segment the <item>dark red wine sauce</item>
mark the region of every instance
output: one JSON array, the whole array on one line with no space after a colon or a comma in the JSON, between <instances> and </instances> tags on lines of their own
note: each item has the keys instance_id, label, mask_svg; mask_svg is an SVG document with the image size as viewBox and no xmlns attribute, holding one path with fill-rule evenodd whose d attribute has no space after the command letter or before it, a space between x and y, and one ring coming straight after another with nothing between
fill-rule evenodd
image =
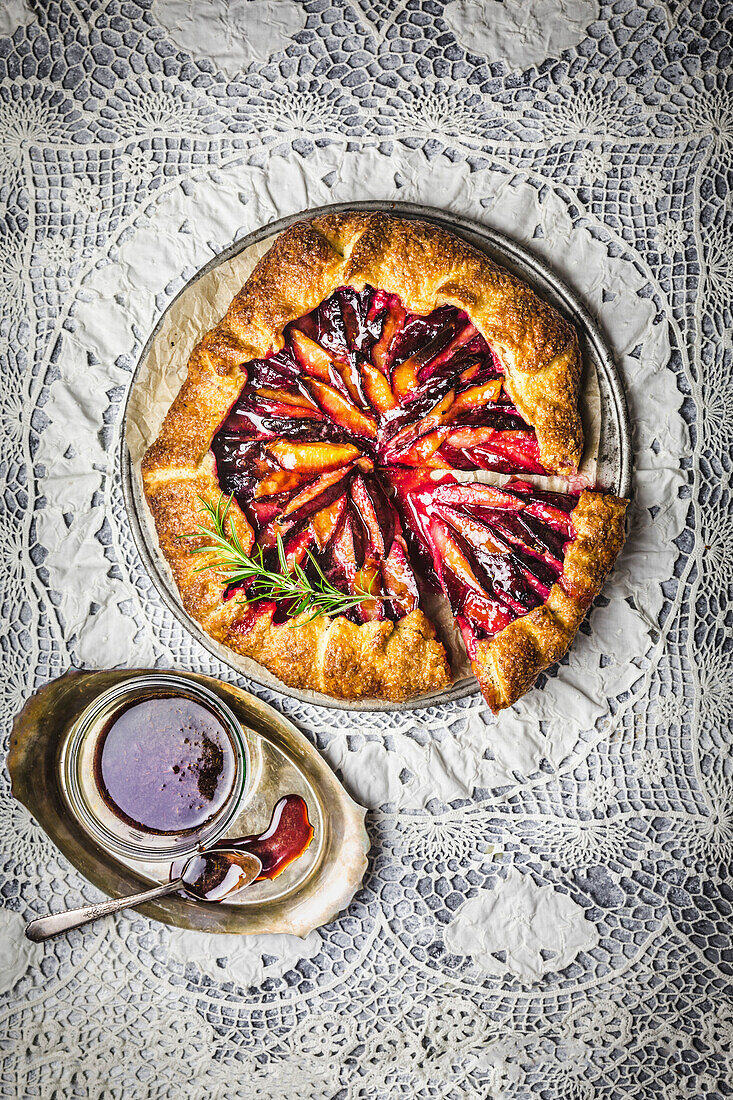
<instances>
[{"instance_id":1,"label":"dark red wine sauce","mask_svg":"<svg viewBox=\"0 0 733 1100\"><path fill-rule=\"evenodd\" d=\"M237 852L250 852L259 858L262 864L262 871L257 880L267 879L272 880L284 871L286 867L304 853L312 841L314 830L308 816L307 804L301 796L292 794L280 799L275 805L269 825L264 832L238 839L223 839L211 850L225 849Z\"/></svg>"},{"instance_id":2,"label":"dark red wine sauce","mask_svg":"<svg viewBox=\"0 0 733 1100\"><path fill-rule=\"evenodd\" d=\"M180 834L198 829L212 819L225 802L231 791L235 776L235 756L228 734L216 715L203 704L180 695L156 695L130 704L112 717L100 740L95 761L95 775L98 789L111 811L134 827L156 834Z\"/></svg>"},{"instance_id":3,"label":"dark red wine sauce","mask_svg":"<svg viewBox=\"0 0 733 1100\"><path fill-rule=\"evenodd\" d=\"M250 853L258 857L262 865L262 871L254 881L273 880L307 850L315 834L308 817L307 804L301 796L291 794L280 799L275 805L269 825L262 833L244 837L223 839L217 845L186 862L178 861L171 867L171 879L183 875L185 893L194 898L211 902L221 901L247 883L246 871L242 864L244 855Z\"/></svg>"}]
</instances>

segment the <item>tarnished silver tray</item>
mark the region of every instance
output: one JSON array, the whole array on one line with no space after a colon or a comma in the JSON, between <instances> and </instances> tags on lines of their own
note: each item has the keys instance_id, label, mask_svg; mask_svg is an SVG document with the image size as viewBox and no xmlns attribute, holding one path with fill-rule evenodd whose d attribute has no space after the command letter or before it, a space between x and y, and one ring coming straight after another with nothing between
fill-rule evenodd
<instances>
[{"instance_id":1,"label":"tarnished silver tray","mask_svg":"<svg viewBox=\"0 0 733 1100\"><path fill-rule=\"evenodd\" d=\"M364 824L366 810L352 800L325 762L293 724L268 705L239 688L208 677L185 674L219 695L229 706L241 724L248 743L252 772L251 789L225 836L241 836L259 832L267 826L273 806L282 795L296 793L305 799L315 836L307 851L273 880L256 883L229 901L213 905L172 894L142 906L140 911L167 924L200 931L244 934L287 933L303 936L331 920L350 903L364 876L370 843ZM58 848L88 880L112 897L123 896L168 880L168 863L147 863L115 856L102 849L77 822L64 797L60 763L61 749L70 728L87 705L108 688L142 672L155 671L157 676L175 675L158 670L118 670L94 672L73 671L43 686L30 698L14 722L7 762L14 796L20 800Z\"/></svg>"},{"instance_id":2,"label":"tarnished silver tray","mask_svg":"<svg viewBox=\"0 0 733 1100\"><path fill-rule=\"evenodd\" d=\"M588 437L593 439L594 479L599 485L627 497L631 482L631 448L628 415L622 385L610 350L585 306L542 260L501 233L457 215L411 203L359 202L337 204L303 211L257 229L211 260L187 283L160 318L143 349L134 374L125 409L120 458L124 497L135 543L146 568L166 606L207 650L258 685L269 687L296 698L339 709L376 711L407 710L457 700L479 691L475 677L465 676L445 689L397 704L374 699L351 702L289 688L261 666L214 642L183 609L173 578L161 553L143 493L135 452L141 446L132 411L150 380L151 362L173 312L195 297L213 273L228 272L244 255L257 257L267 242L294 222L319 215L351 209L387 212L434 222L486 252L492 259L521 277L574 324L579 335L583 357L585 392L593 391L592 413L586 399L582 408ZM185 363L190 350L182 333L172 330L170 338L182 341L176 353L181 363Z\"/></svg>"}]
</instances>

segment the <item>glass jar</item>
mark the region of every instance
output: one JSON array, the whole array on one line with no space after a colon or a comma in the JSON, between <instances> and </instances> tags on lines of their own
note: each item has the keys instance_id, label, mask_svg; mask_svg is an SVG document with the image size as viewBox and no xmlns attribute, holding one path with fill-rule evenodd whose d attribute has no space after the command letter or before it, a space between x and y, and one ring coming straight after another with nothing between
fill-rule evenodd
<instances>
[{"instance_id":1,"label":"glass jar","mask_svg":"<svg viewBox=\"0 0 733 1100\"><path fill-rule=\"evenodd\" d=\"M229 707L212 691L184 675L174 674L162 675L146 674L131 677L99 695L82 713L71 728L61 749L60 772L63 793L74 816L97 844L112 853L144 861L171 861L191 854L216 842L233 823L250 782L250 756L246 733ZM138 704L157 699L185 700L205 709L217 724L223 738L222 759L226 764L227 789L220 793L210 815L193 827L161 831L130 819L111 798L101 777L100 762L106 739L124 713ZM130 767L130 784L140 780ZM165 776L166 781L176 780L170 773ZM124 767L119 782L125 783Z\"/></svg>"}]
</instances>

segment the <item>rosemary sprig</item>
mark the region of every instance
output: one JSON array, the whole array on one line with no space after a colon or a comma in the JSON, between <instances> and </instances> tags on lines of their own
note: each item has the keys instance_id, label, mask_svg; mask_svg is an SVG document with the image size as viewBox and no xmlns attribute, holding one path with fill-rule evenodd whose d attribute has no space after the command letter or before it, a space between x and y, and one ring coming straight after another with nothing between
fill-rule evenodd
<instances>
[{"instance_id":1,"label":"rosemary sprig","mask_svg":"<svg viewBox=\"0 0 733 1100\"><path fill-rule=\"evenodd\" d=\"M372 594L373 580L367 589L360 587L351 595L340 592L326 577L314 556L307 550L307 555L315 573L313 579L309 578L302 566L297 562L289 569L282 536L277 534L277 554L281 571L275 572L266 568L263 547L257 546L253 556L247 554L232 523L227 533L226 522L233 496L226 497L222 492L216 504L199 497L212 525L198 524L195 532L178 537L185 538L205 538L207 542L192 548L191 554L216 555L213 559L200 566L197 571L214 570L230 585L249 583L247 597L239 601L248 604L263 599L289 601L288 616L294 618L307 610L313 612L305 622L310 622L320 616L341 614L371 599L382 600Z\"/></svg>"}]
</instances>

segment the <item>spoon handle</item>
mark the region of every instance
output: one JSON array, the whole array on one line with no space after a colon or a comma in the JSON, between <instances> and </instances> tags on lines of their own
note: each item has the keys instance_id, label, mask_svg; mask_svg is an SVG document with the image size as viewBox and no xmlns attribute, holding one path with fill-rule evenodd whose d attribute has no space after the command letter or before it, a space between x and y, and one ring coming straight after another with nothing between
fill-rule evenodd
<instances>
[{"instance_id":1,"label":"spoon handle","mask_svg":"<svg viewBox=\"0 0 733 1100\"><path fill-rule=\"evenodd\" d=\"M26 937L35 942L41 942L62 932L71 930L100 917L158 898L179 889L183 880L179 879L138 893L32 920L25 929Z\"/></svg>"}]
</instances>

